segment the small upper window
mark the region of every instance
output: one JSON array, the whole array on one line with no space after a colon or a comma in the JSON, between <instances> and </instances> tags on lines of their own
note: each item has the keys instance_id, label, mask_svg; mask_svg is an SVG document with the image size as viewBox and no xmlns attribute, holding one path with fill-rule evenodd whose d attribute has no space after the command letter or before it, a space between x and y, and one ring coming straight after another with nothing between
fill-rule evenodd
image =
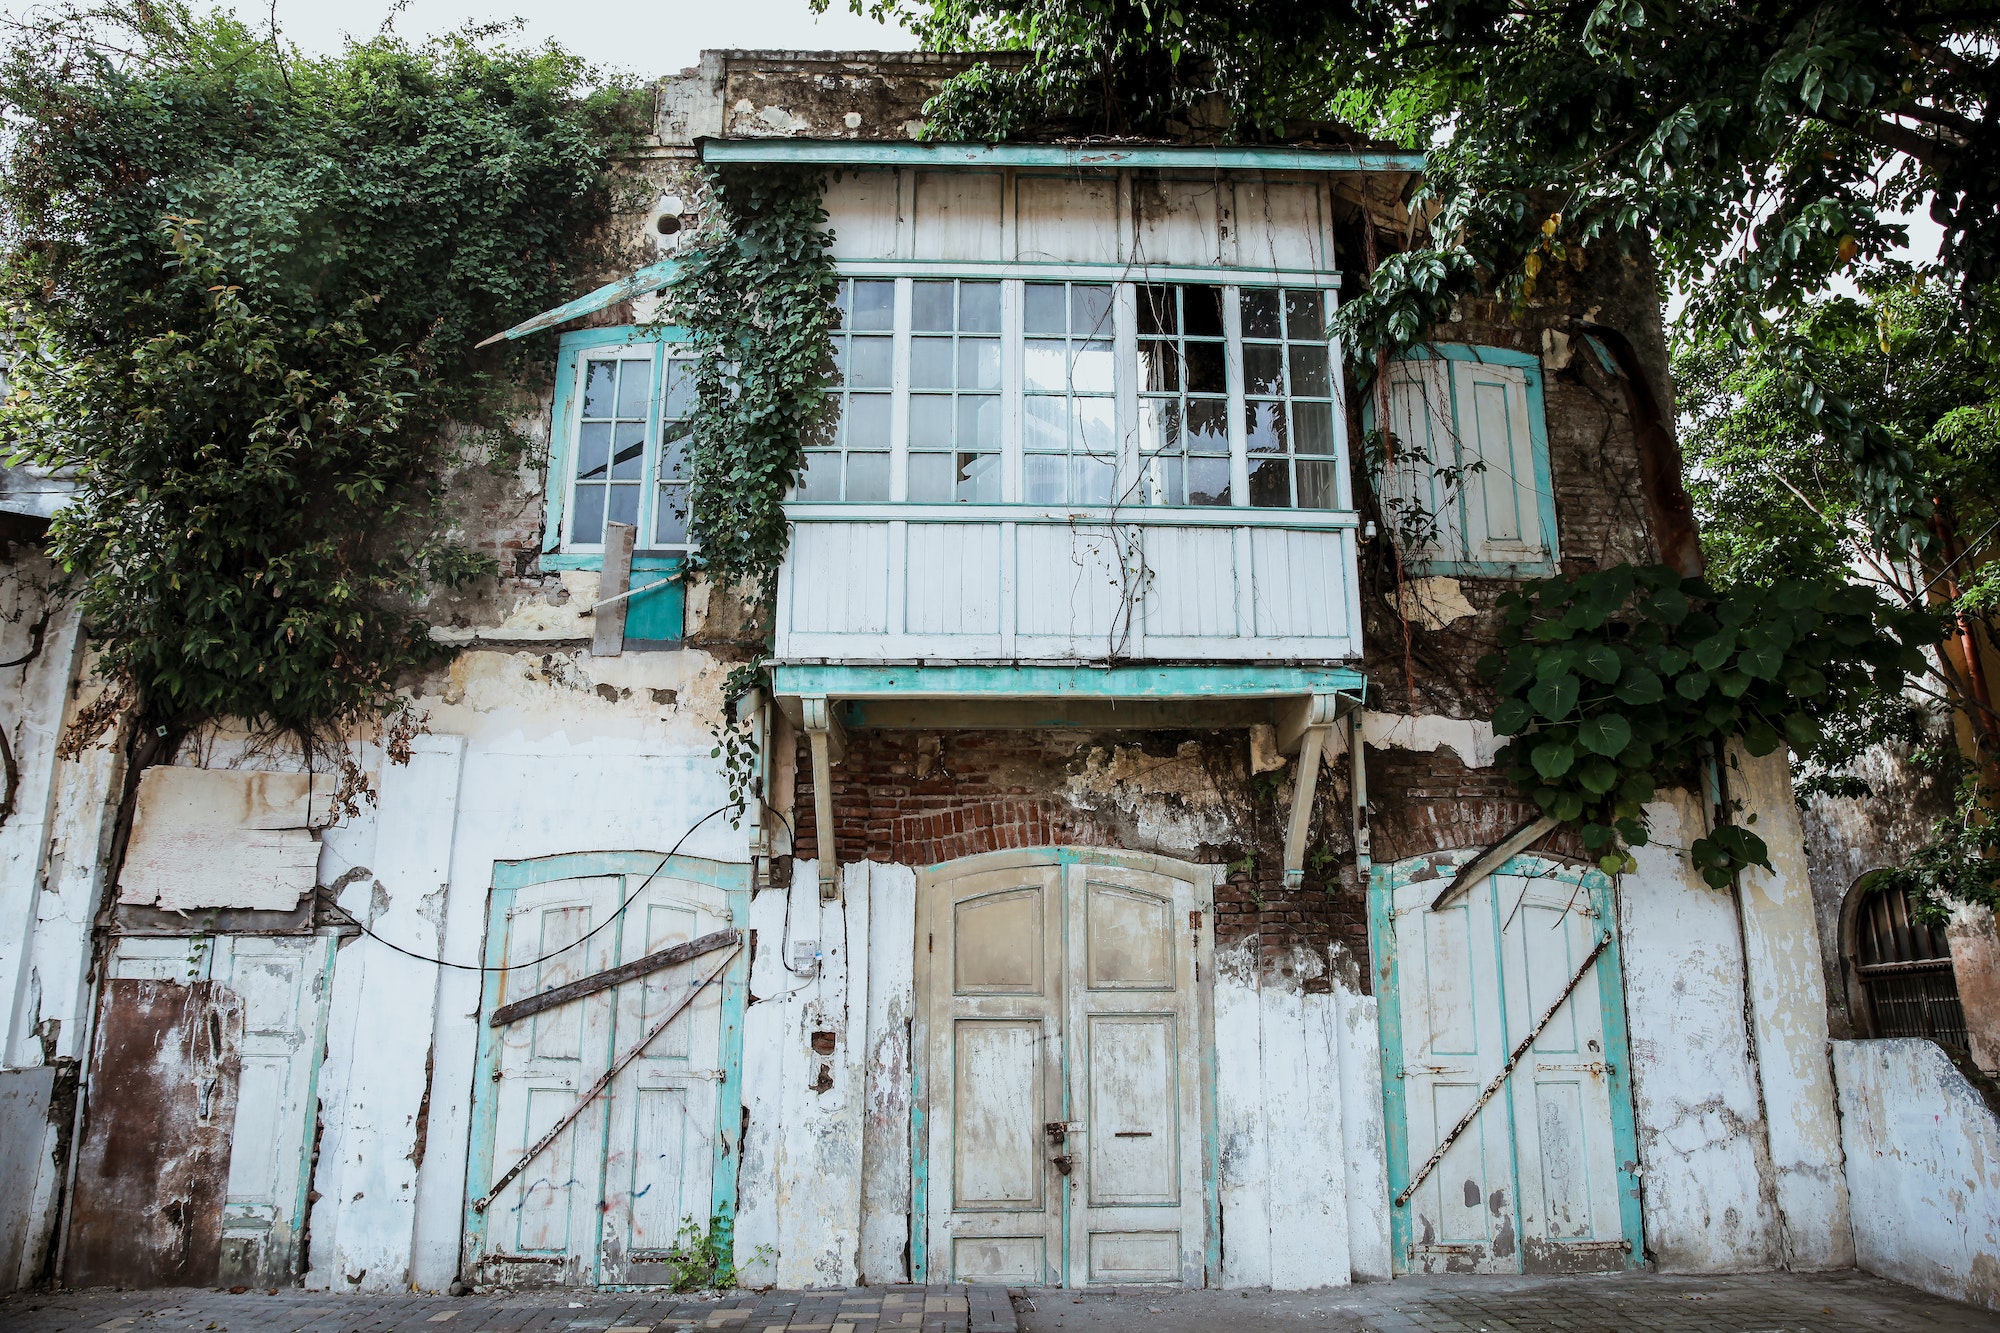
<instances>
[{"instance_id":1,"label":"small upper window","mask_svg":"<svg viewBox=\"0 0 2000 1333\"><path fill-rule=\"evenodd\" d=\"M677 552L686 548L687 530L686 445L694 398L693 360L676 352L680 344L664 337L643 339L629 330L605 330L600 346L584 340L564 352L552 451L550 536L564 550L590 554L602 549L608 523L630 524L639 551Z\"/></svg>"},{"instance_id":2,"label":"small upper window","mask_svg":"<svg viewBox=\"0 0 2000 1333\"><path fill-rule=\"evenodd\" d=\"M1377 469L1384 515L1401 547L1431 571L1522 576L1551 572L1555 568L1556 539L1539 366L1534 356L1499 349L1445 346L1425 349L1436 354L1395 361L1388 368L1389 438L1378 446Z\"/></svg>"}]
</instances>

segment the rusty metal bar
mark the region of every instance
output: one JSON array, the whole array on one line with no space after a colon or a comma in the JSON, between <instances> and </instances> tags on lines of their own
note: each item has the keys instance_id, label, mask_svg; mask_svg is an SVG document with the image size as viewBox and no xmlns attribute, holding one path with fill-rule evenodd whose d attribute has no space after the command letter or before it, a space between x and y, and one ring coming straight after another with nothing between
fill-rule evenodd
<instances>
[{"instance_id":1,"label":"rusty metal bar","mask_svg":"<svg viewBox=\"0 0 2000 1333\"><path fill-rule=\"evenodd\" d=\"M472 1204L474 1212L483 1213L495 1197L568 1127L625 1068L689 1005L702 989L715 981L739 949L740 945L730 948L700 981L691 983L685 992L657 1023L611 1065L578 1099L575 1105L559 1119L557 1123L529 1148L519 1160L491 1184L485 1194Z\"/></svg>"},{"instance_id":2,"label":"rusty metal bar","mask_svg":"<svg viewBox=\"0 0 2000 1333\"><path fill-rule=\"evenodd\" d=\"M1601 937L1555 1001L1543 1014L1509 1056L1506 1062L1457 1124L1443 1138L1422 1168L1418 1170L1394 1201L1396 1207L1402 1207L1427 1177L1439 1164L1451 1145L1472 1123L1484 1106L1504 1084L1520 1060L1608 947L1611 936L1607 933Z\"/></svg>"},{"instance_id":3,"label":"rusty metal bar","mask_svg":"<svg viewBox=\"0 0 2000 1333\"><path fill-rule=\"evenodd\" d=\"M739 932L729 929L701 936L498 1008L489 1019L489 1026L500 1027L567 1002L740 942Z\"/></svg>"}]
</instances>

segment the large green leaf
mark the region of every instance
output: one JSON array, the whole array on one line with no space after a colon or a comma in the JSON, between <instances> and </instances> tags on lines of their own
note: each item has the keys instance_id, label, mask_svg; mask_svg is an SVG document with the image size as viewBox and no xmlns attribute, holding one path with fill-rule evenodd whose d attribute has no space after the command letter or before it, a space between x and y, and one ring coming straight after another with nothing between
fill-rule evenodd
<instances>
[{"instance_id":1,"label":"large green leaf","mask_svg":"<svg viewBox=\"0 0 2000 1333\"><path fill-rule=\"evenodd\" d=\"M1545 779L1556 779L1569 772L1575 761L1575 750L1570 744L1549 739L1536 746L1531 755L1533 766Z\"/></svg>"},{"instance_id":2,"label":"large green leaf","mask_svg":"<svg viewBox=\"0 0 2000 1333\"><path fill-rule=\"evenodd\" d=\"M1574 675L1563 675L1539 683L1529 691L1527 699L1543 716L1553 721L1565 718L1575 709L1581 684Z\"/></svg>"},{"instance_id":3,"label":"large green leaf","mask_svg":"<svg viewBox=\"0 0 2000 1333\"><path fill-rule=\"evenodd\" d=\"M1584 748L1598 755L1615 756L1622 752L1632 740L1632 728L1625 718L1616 714L1603 714L1585 720L1578 729L1578 741Z\"/></svg>"}]
</instances>

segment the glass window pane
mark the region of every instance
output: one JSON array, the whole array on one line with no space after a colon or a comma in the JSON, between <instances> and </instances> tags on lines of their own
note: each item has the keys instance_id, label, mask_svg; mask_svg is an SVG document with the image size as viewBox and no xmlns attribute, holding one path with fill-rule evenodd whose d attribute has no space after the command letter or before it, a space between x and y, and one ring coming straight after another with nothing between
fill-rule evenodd
<instances>
[{"instance_id":1,"label":"glass window pane","mask_svg":"<svg viewBox=\"0 0 2000 1333\"><path fill-rule=\"evenodd\" d=\"M687 488L682 485L668 485L660 487L655 516L654 546L682 545L686 540L687 504Z\"/></svg>"},{"instance_id":2,"label":"glass window pane","mask_svg":"<svg viewBox=\"0 0 2000 1333\"><path fill-rule=\"evenodd\" d=\"M1073 439L1077 451L1112 459L1116 456L1115 399L1071 399L1074 408L1076 429Z\"/></svg>"},{"instance_id":3,"label":"glass window pane","mask_svg":"<svg viewBox=\"0 0 2000 1333\"><path fill-rule=\"evenodd\" d=\"M851 388L888 389L892 383L893 340L886 337L857 337L852 339L846 369L846 382Z\"/></svg>"},{"instance_id":4,"label":"glass window pane","mask_svg":"<svg viewBox=\"0 0 2000 1333\"><path fill-rule=\"evenodd\" d=\"M1224 346L1220 343L1203 343L1191 342L1186 345L1186 386L1188 392L1222 394L1227 390Z\"/></svg>"},{"instance_id":5,"label":"glass window pane","mask_svg":"<svg viewBox=\"0 0 2000 1333\"><path fill-rule=\"evenodd\" d=\"M1290 507L1288 476L1289 460L1280 457L1251 459L1249 470L1249 497L1251 505L1257 507Z\"/></svg>"},{"instance_id":6,"label":"glass window pane","mask_svg":"<svg viewBox=\"0 0 2000 1333\"><path fill-rule=\"evenodd\" d=\"M1323 292L1311 290L1287 290L1285 296L1287 336L1293 341L1325 341L1326 335Z\"/></svg>"},{"instance_id":7,"label":"glass window pane","mask_svg":"<svg viewBox=\"0 0 2000 1333\"><path fill-rule=\"evenodd\" d=\"M1146 503L1166 505L1180 505L1186 503L1184 484L1184 461L1171 455L1151 459L1147 466L1147 492L1145 498Z\"/></svg>"},{"instance_id":8,"label":"glass window pane","mask_svg":"<svg viewBox=\"0 0 2000 1333\"><path fill-rule=\"evenodd\" d=\"M894 281L856 281L853 285L853 304L850 328L862 331L888 331L894 328Z\"/></svg>"},{"instance_id":9,"label":"glass window pane","mask_svg":"<svg viewBox=\"0 0 2000 1333\"><path fill-rule=\"evenodd\" d=\"M888 500L889 490L889 453L849 453L847 461L846 492L844 498L851 502Z\"/></svg>"},{"instance_id":10,"label":"glass window pane","mask_svg":"<svg viewBox=\"0 0 2000 1333\"><path fill-rule=\"evenodd\" d=\"M636 527L642 486L628 484L618 484L609 487L609 500L606 521Z\"/></svg>"},{"instance_id":11,"label":"glass window pane","mask_svg":"<svg viewBox=\"0 0 2000 1333\"><path fill-rule=\"evenodd\" d=\"M1285 451L1286 434L1283 403L1267 401L1245 403L1246 433L1247 449L1252 453L1281 453Z\"/></svg>"},{"instance_id":12,"label":"glass window pane","mask_svg":"<svg viewBox=\"0 0 2000 1333\"><path fill-rule=\"evenodd\" d=\"M668 362L663 415L667 419L683 419L692 415L696 404L696 389L693 361L685 359L673 359Z\"/></svg>"},{"instance_id":13,"label":"glass window pane","mask_svg":"<svg viewBox=\"0 0 2000 1333\"><path fill-rule=\"evenodd\" d=\"M850 450L860 448L888 448L891 428L891 400L888 394L851 394L847 405L845 443Z\"/></svg>"},{"instance_id":14,"label":"glass window pane","mask_svg":"<svg viewBox=\"0 0 2000 1333\"><path fill-rule=\"evenodd\" d=\"M1225 335L1222 314L1222 288L1210 286L1190 286L1182 288L1182 305L1186 336L1220 338Z\"/></svg>"},{"instance_id":15,"label":"glass window pane","mask_svg":"<svg viewBox=\"0 0 2000 1333\"><path fill-rule=\"evenodd\" d=\"M1026 285L1024 291L1024 329L1029 334L1063 334L1067 332L1066 297L1064 288L1059 284L1031 284Z\"/></svg>"},{"instance_id":16,"label":"glass window pane","mask_svg":"<svg viewBox=\"0 0 2000 1333\"><path fill-rule=\"evenodd\" d=\"M1229 450L1227 404L1225 400L1192 400L1187 405L1188 452L1228 454Z\"/></svg>"},{"instance_id":17,"label":"glass window pane","mask_svg":"<svg viewBox=\"0 0 2000 1333\"><path fill-rule=\"evenodd\" d=\"M963 332L998 333L1001 329L1001 284L997 282L961 282L959 296L959 330Z\"/></svg>"},{"instance_id":18,"label":"glass window pane","mask_svg":"<svg viewBox=\"0 0 2000 1333\"><path fill-rule=\"evenodd\" d=\"M1023 459L1023 493L1025 502L1042 504L1063 503L1065 499L1064 483L1067 460L1063 455L1031 455Z\"/></svg>"},{"instance_id":19,"label":"glass window pane","mask_svg":"<svg viewBox=\"0 0 2000 1333\"><path fill-rule=\"evenodd\" d=\"M573 502L574 508L571 541L581 544L601 544L604 516L604 485L580 485L575 488Z\"/></svg>"},{"instance_id":20,"label":"glass window pane","mask_svg":"<svg viewBox=\"0 0 2000 1333\"><path fill-rule=\"evenodd\" d=\"M1066 452L1068 445L1068 408L1064 399L1032 398L1023 402L1023 446L1027 452Z\"/></svg>"},{"instance_id":21,"label":"glass window pane","mask_svg":"<svg viewBox=\"0 0 2000 1333\"><path fill-rule=\"evenodd\" d=\"M1289 347L1292 395L1303 397L1330 397L1330 381L1328 351L1322 344Z\"/></svg>"},{"instance_id":22,"label":"glass window pane","mask_svg":"<svg viewBox=\"0 0 2000 1333\"><path fill-rule=\"evenodd\" d=\"M948 338L925 337L913 339L911 343L911 387L916 388L939 388L948 390L953 387L953 368L954 356L953 341Z\"/></svg>"},{"instance_id":23,"label":"glass window pane","mask_svg":"<svg viewBox=\"0 0 2000 1333\"><path fill-rule=\"evenodd\" d=\"M946 503L953 499L953 455L946 453L912 454L908 461L908 500L918 503Z\"/></svg>"},{"instance_id":24,"label":"glass window pane","mask_svg":"<svg viewBox=\"0 0 2000 1333\"><path fill-rule=\"evenodd\" d=\"M610 423L587 423L580 426L576 462L576 476L580 479L602 480L608 465L611 431Z\"/></svg>"},{"instance_id":25,"label":"glass window pane","mask_svg":"<svg viewBox=\"0 0 2000 1333\"><path fill-rule=\"evenodd\" d=\"M1177 401L1170 399L1142 399L1139 405L1140 415L1139 447L1143 452L1152 453L1167 449L1178 449L1181 443L1180 407Z\"/></svg>"},{"instance_id":26,"label":"glass window pane","mask_svg":"<svg viewBox=\"0 0 2000 1333\"><path fill-rule=\"evenodd\" d=\"M812 452L805 456L804 466L795 491L795 498L801 501L837 501L839 497L841 455L831 452Z\"/></svg>"},{"instance_id":27,"label":"glass window pane","mask_svg":"<svg viewBox=\"0 0 2000 1333\"><path fill-rule=\"evenodd\" d=\"M842 416L843 396L838 393L828 395L826 407L818 422L808 429L804 441L805 447L820 447L833 448L838 447L840 440L839 432Z\"/></svg>"},{"instance_id":28,"label":"glass window pane","mask_svg":"<svg viewBox=\"0 0 2000 1333\"><path fill-rule=\"evenodd\" d=\"M1174 392L1180 389L1179 358L1177 349L1173 343L1160 341L1142 341L1137 345L1142 377L1142 390L1152 392Z\"/></svg>"},{"instance_id":29,"label":"glass window pane","mask_svg":"<svg viewBox=\"0 0 2000 1333\"><path fill-rule=\"evenodd\" d=\"M996 450L1000 447L1001 421L1000 398L995 395L963 396L957 400L958 412L957 442L961 447L982 450Z\"/></svg>"},{"instance_id":30,"label":"glass window pane","mask_svg":"<svg viewBox=\"0 0 2000 1333\"><path fill-rule=\"evenodd\" d=\"M997 503L1000 499L1001 458L997 453L961 453L956 456L958 461L956 495L958 501L968 503Z\"/></svg>"},{"instance_id":31,"label":"glass window pane","mask_svg":"<svg viewBox=\"0 0 2000 1333\"><path fill-rule=\"evenodd\" d=\"M1247 339L1278 339L1282 336L1279 315L1279 295L1274 289L1243 289L1240 304L1243 337Z\"/></svg>"},{"instance_id":32,"label":"glass window pane","mask_svg":"<svg viewBox=\"0 0 2000 1333\"><path fill-rule=\"evenodd\" d=\"M1335 507L1337 479L1334 462L1328 461L1309 461L1301 459L1296 463L1298 491L1298 507L1306 508L1330 509Z\"/></svg>"},{"instance_id":33,"label":"glass window pane","mask_svg":"<svg viewBox=\"0 0 2000 1333\"><path fill-rule=\"evenodd\" d=\"M1115 470L1111 461L1078 455L1072 459L1072 488L1069 502L1074 504L1105 505L1110 504Z\"/></svg>"},{"instance_id":34,"label":"glass window pane","mask_svg":"<svg viewBox=\"0 0 2000 1333\"><path fill-rule=\"evenodd\" d=\"M1245 393L1252 396L1282 394L1284 390L1282 374L1281 348L1275 345L1246 344L1243 349Z\"/></svg>"},{"instance_id":35,"label":"glass window pane","mask_svg":"<svg viewBox=\"0 0 2000 1333\"><path fill-rule=\"evenodd\" d=\"M643 462L646 428L644 421L621 422L615 424L610 474L612 480L640 480Z\"/></svg>"},{"instance_id":36,"label":"glass window pane","mask_svg":"<svg viewBox=\"0 0 2000 1333\"><path fill-rule=\"evenodd\" d=\"M913 282L912 330L927 332L952 332L955 324L953 307L954 283L950 281L920 281Z\"/></svg>"},{"instance_id":37,"label":"glass window pane","mask_svg":"<svg viewBox=\"0 0 2000 1333\"><path fill-rule=\"evenodd\" d=\"M1141 336L1175 334L1179 328L1179 322L1175 287L1160 285L1140 285L1136 291L1138 314L1138 331Z\"/></svg>"},{"instance_id":38,"label":"glass window pane","mask_svg":"<svg viewBox=\"0 0 2000 1333\"><path fill-rule=\"evenodd\" d=\"M915 450L928 449L948 449L952 443L952 399L945 395L912 395L910 409L910 448Z\"/></svg>"},{"instance_id":39,"label":"glass window pane","mask_svg":"<svg viewBox=\"0 0 2000 1333\"><path fill-rule=\"evenodd\" d=\"M651 363L633 360L622 361L618 398L618 416L622 419L643 421L648 413L651 382Z\"/></svg>"},{"instance_id":40,"label":"glass window pane","mask_svg":"<svg viewBox=\"0 0 2000 1333\"><path fill-rule=\"evenodd\" d=\"M691 438L684 424L671 422L663 434L658 473L660 481L685 480L686 450Z\"/></svg>"},{"instance_id":41,"label":"glass window pane","mask_svg":"<svg viewBox=\"0 0 2000 1333\"><path fill-rule=\"evenodd\" d=\"M1070 380L1077 393L1112 393L1114 386L1114 369L1113 346L1109 341L1072 344L1074 357Z\"/></svg>"},{"instance_id":42,"label":"glass window pane","mask_svg":"<svg viewBox=\"0 0 2000 1333\"><path fill-rule=\"evenodd\" d=\"M1194 457L1188 459L1186 465L1187 504L1195 505L1230 505L1230 464L1228 458Z\"/></svg>"},{"instance_id":43,"label":"glass window pane","mask_svg":"<svg viewBox=\"0 0 2000 1333\"><path fill-rule=\"evenodd\" d=\"M1024 386L1028 392L1062 393L1067 387L1066 364L1066 344L1060 341L1029 340L1025 345L1023 363Z\"/></svg>"},{"instance_id":44,"label":"glass window pane","mask_svg":"<svg viewBox=\"0 0 2000 1333\"><path fill-rule=\"evenodd\" d=\"M1112 332L1112 287L1108 285L1078 285L1071 287L1071 316L1069 330L1072 334L1108 338Z\"/></svg>"},{"instance_id":45,"label":"glass window pane","mask_svg":"<svg viewBox=\"0 0 2000 1333\"><path fill-rule=\"evenodd\" d=\"M1294 452L1303 455L1330 455L1334 453L1334 431L1331 405L1324 403L1294 403L1292 409L1292 436Z\"/></svg>"},{"instance_id":46,"label":"glass window pane","mask_svg":"<svg viewBox=\"0 0 2000 1333\"><path fill-rule=\"evenodd\" d=\"M998 339L961 339L958 345L958 387L962 389L989 390L999 388L1001 383L1001 347Z\"/></svg>"},{"instance_id":47,"label":"glass window pane","mask_svg":"<svg viewBox=\"0 0 2000 1333\"><path fill-rule=\"evenodd\" d=\"M613 413L617 367L617 362L612 360L590 360L587 365L586 382L582 415L586 418L609 418Z\"/></svg>"}]
</instances>

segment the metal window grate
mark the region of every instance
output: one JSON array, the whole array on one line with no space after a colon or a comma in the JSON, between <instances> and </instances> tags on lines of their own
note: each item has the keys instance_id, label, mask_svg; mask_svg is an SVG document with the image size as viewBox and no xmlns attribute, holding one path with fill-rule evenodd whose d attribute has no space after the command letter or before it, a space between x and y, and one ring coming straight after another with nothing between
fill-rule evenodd
<instances>
[{"instance_id":1,"label":"metal window grate","mask_svg":"<svg viewBox=\"0 0 2000 1333\"><path fill-rule=\"evenodd\" d=\"M1941 932L1911 918L1907 893L1898 888L1868 893L1860 905L1856 931L1857 968L1866 992L1875 1037L1923 1037L1962 1050L1968 1046L1966 1023L1957 990L1947 941Z\"/></svg>"}]
</instances>

